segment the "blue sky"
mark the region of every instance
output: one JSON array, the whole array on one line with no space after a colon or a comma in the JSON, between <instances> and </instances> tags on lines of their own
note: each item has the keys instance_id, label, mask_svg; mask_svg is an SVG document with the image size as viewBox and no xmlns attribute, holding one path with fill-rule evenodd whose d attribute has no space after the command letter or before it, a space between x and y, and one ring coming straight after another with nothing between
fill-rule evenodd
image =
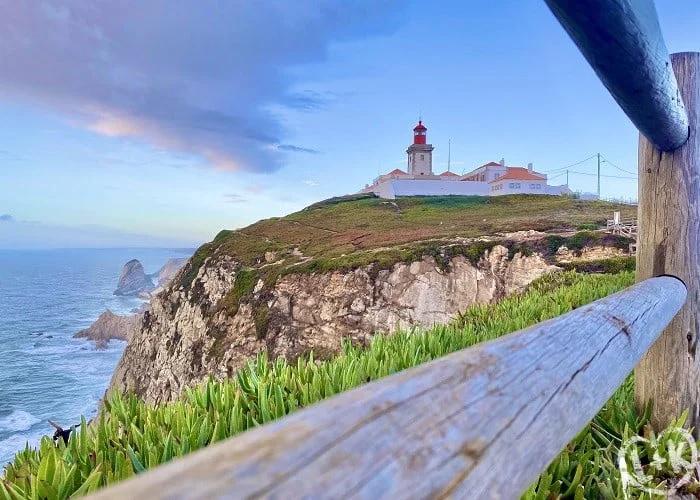
<instances>
[{"instance_id":1,"label":"blue sky","mask_svg":"<svg viewBox=\"0 0 700 500\"><path fill-rule=\"evenodd\" d=\"M420 112L424 119L439 171L446 169L448 139L452 144L452 170L459 172L504 157L509 165L533 163L540 172L560 168L600 152L613 164L603 163L604 175L630 177L613 166L636 171L637 134L541 0L408 2L356 0L234 1L223 4L214 0L171 3L160 0L18 2L0 1L0 248L124 246L192 246L211 239L220 229L240 227L266 217L284 215L320 199L358 191L376 175L405 165L405 150ZM656 4L669 51L700 50L700 3L694 0L659 0ZM636 180L604 177L601 190L604 197L636 197ZM571 173L570 184L574 190L595 191L595 176ZM596 172L594 159L570 169L589 174Z\"/></svg>"}]
</instances>

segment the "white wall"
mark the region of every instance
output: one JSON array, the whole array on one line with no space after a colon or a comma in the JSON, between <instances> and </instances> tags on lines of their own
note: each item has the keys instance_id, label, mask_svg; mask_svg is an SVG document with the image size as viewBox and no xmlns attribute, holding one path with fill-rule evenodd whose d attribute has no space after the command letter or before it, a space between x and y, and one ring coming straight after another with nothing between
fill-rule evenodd
<instances>
[{"instance_id":1,"label":"white wall","mask_svg":"<svg viewBox=\"0 0 700 500\"><path fill-rule=\"evenodd\" d=\"M489 195L496 196L515 194L562 194L559 192L550 192L551 187L546 185L546 181L543 180L539 181L513 180L503 180L505 181L490 184L489 191ZM491 189L500 185L503 188L492 191ZM540 188L535 187L539 184Z\"/></svg>"},{"instance_id":2,"label":"white wall","mask_svg":"<svg viewBox=\"0 0 700 500\"><path fill-rule=\"evenodd\" d=\"M425 180L417 179L415 180L390 180L375 187L374 193L383 198L394 198L398 196L429 196L452 195L488 195L488 184L484 182L470 182L438 180Z\"/></svg>"},{"instance_id":3,"label":"white wall","mask_svg":"<svg viewBox=\"0 0 700 500\"><path fill-rule=\"evenodd\" d=\"M557 186L547 186L546 193L547 194L555 195L568 194L572 194L572 192L568 187L567 185L561 185Z\"/></svg>"}]
</instances>

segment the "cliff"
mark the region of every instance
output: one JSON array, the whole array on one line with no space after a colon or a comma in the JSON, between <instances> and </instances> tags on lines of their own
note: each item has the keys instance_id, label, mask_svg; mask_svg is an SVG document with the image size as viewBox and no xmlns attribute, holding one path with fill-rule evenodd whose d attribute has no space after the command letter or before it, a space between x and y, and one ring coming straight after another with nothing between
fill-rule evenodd
<instances>
[{"instance_id":1,"label":"cliff","mask_svg":"<svg viewBox=\"0 0 700 500\"><path fill-rule=\"evenodd\" d=\"M273 358L281 356L291 360L313 351L317 359L338 353L343 338L362 345L375 333L447 322L471 304L493 302L522 289L534 279L556 268L556 263L593 255L624 255L629 241L592 232L575 232L580 224L599 224L615 210L632 213L633 208L553 197L516 196L484 199L444 197L387 201L366 197L330 200L283 218L264 220L240 231L225 231L199 249L164 292L155 297L128 345L112 379L111 388L130 389L151 403L175 398L183 388L211 376L229 377L259 351L267 350Z\"/></svg>"},{"instance_id":2,"label":"cliff","mask_svg":"<svg viewBox=\"0 0 700 500\"><path fill-rule=\"evenodd\" d=\"M158 287L164 287L172 280L187 262L189 258L170 258L153 276L156 280Z\"/></svg>"}]
</instances>

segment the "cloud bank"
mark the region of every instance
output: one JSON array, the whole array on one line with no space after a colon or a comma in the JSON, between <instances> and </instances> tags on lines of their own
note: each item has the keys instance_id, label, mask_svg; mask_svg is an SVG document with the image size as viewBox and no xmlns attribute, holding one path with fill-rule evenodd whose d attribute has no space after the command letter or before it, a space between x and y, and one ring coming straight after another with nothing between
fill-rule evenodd
<instances>
[{"instance_id":1,"label":"cloud bank","mask_svg":"<svg viewBox=\"0 0 700 500\"><path fill-rule=\"evenodd\" d=\"M179 2L160 0L76 0L32 1L0 0L0 96L37 102L63 114L72 122L107 136L140 138L159 148L198 155L217 168L229 170L270 171L280 167L287 152L316 152L308 145L293 145L284 140L287 133L280 121L269 109L271 104L310 112L326 107L331 97L323 93L290 91L299 83L288 68L324 60L330 43L386 33L394 29L403 3L397 0L299 0L292 2L273 0L250 0Z\"/></svg>"}]
</instances>

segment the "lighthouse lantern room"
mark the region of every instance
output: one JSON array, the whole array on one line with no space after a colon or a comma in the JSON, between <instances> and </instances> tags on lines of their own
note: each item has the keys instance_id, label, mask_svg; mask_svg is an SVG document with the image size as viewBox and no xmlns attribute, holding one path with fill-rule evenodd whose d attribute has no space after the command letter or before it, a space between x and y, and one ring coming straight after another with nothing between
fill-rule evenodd
<instances>
[{"instance_id":1,"label":"lighthouse lantern room","mask_svg":"<svg viewBox=\"0 0 700 500\"><path fill-rule=\"evenodd\" d=\"M414 129L414 137L413 144L409 146L407 150L408 158L408 173L415 176L429 176L433 175L432 166L432 152L434 148L431 144L427 144L427 129L420 120L418 124Z\"/></svg>"}]
</instances>

